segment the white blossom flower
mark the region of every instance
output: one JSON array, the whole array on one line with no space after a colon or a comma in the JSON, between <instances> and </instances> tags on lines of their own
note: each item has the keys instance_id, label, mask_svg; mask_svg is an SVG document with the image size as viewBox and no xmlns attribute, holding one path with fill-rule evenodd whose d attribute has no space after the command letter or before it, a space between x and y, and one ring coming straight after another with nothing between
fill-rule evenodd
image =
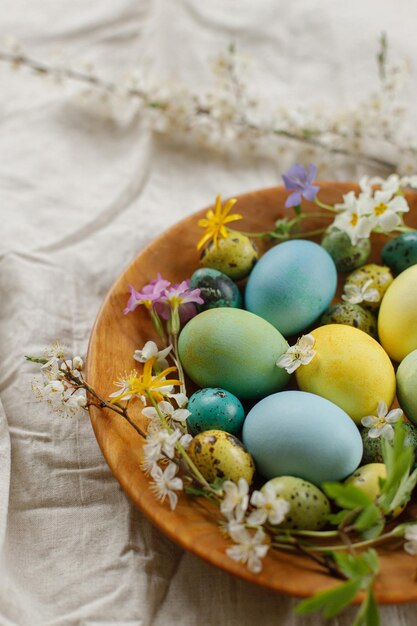
<instances>
[{"instance_id":1,"label":"white blossom flower","mask_svg":"<svg viewBox=\"0 0 417 626\"><path fill-rule=\"evenodd\" d=\"M343 196L344 203L334 205L336 209L341 211L336 217L332 225L347 234L350 238L353 245L356 245L359 240L363 238L368 238L376 224L375 220L371 215L371 210L370 205L371 199L367 194L362 193L357 197L353 191Z\"/></svg>"},{"instance_id":2,"label":"white blossom flower","mask_svg":"<svg viewBox=\"0 0 417 626\"><path fill-rule=\"evenodd\" d=\"M179 408L183 408L187 406L188 402L188 398L187 395L181 392L182 393L177 393L172 394L170 393L166 396L174 400Z\"/></svg>"},{"instance_id":3,"label":"white blossom flower","mask_svg":"<svg viewBox=\"0 0 417 626\"><path fill-rule=\"evenodd\" d=\"M417 175L413 175L411 176L405 176L400 179L400 186L403 187L410 187L416 189L417 187Z\"/></svg>"},{"instance_id":4,"label":"white blossom flower","mask_svg":"<svg viewBox=\"0 0 417 626\"><path fill-rule=\"evenodd\" d=\"M278 495L277 494L273 485L268 483L264 486L263 491L253 491L250 501L252 505L257 508L251 512L247 519L248 524L255 525L262 525L267 521L271 524L276 525L280 524L285 518L290 509L290 505L288 501Z\"/></svg>"},{"instance_id":5,"label":"white blossom flower","mask_svg":"<svg viewBox=\"0 0 417 626\"><path fill-rule=\"evenodd\" d=\"M64 393L65 389L64 385L61 381L55 380L51 380L49 383L45 384L44 389L44 394L46 398L51 398L54 396L61 395Z\"/></svg>"},{"instance_id":6,"label":"white blossom flower","mask_svg":"<svg viewBox=\"0 0 417 626\"><path fill-rule=\"evenodd\" d=\"M164 428L152 430L150 434L148 434L144 447L150 454L152 449L156 451L160 454L162 453L171 459L175 456L176 443L179 441L183 434L178 428L171 433L170 433Z\"/></svg>"},{"instance_id":7,"label":"white blossom flower","mask_svg":"<svg viewBox=\"0 0 417 626\"><path fill-rule=\"evenodd\" d=\"M261 559L264 558L269 549L269 545L265 543L266 535L264 531L260 528L254 534L245 528L238 528L230 532L230 536L236 545L231 547L226 550L227 555L234 560L241 563L246 564L249 570L254 573L259 573L262 569L262 563Z\"/></svg>"},{"instance_id":8,"label":"white blossom flower","mask_svg":"<svg viewBox=\"0 0 417 626\"><path fill-rule=\"evenodd\" d=\"M316 354L316 351L312 348L315 344L315 338L310 334L300 336L295 345L290 347L284 354L279 357L276 363L277 366L286 370L290 374L294 372L300 365L306 365L310 363Z\"/></svg>"},{"instance_id":9,"label":"white blossom flower","mask_svg":"<svg viewBox=\"0 0 417 626\"><path fill-rule=\"evenodd\" d=\"M401 186L403 186L402 182L403 180L396 174L391 174L386 180L381 177L376 176L371 178L366 176L362 177L359 182L360 187L362 191L370 196L373 194L375 186L379 186L382 191L388 191L393 195L398 192Z\"/></svg>"},{"instance_id":10,"label":"white blossom flower","mask_svg":"<svg viewBox=\"0 0 417 626\"><path fill-rule=\"evenodd\" d=\"M247 482L244 478L239 478L237 485L233 481L227 480L223 483L224 496L221 502L220 507L221 513L227 517L234 516L237 521L241 521L245 515L249 502L249 486Z\"/></svg>"},{"instance_id":11,"label":"white blossom flower","mask_svg":"<svg viewBox=\"0 0 417 626\"><path fill-rule=\"evenodd\" d=\"M379 401L377 408L377 416L369 415L362 418L361 421L362 425L369 428L368 435L369 438L375 438L382 437L388 440L392 440L394 435L394 431L392 424L396 423L403 415L403 411L400 409L391 410L388 414L388 407L384 401Z\"/></svg>"},{"instance_id":12,"label":"white blossom flower","mask_svg":"<svg viewBox=\"0 0 417 626\"><path fill-rule=\"evenodd\" d=\"M408 204L403 195L393 195L392 189L376 191L372 200L372 215L375 221L376 225L380 226L385 232L390 232L402 223L401 214L409 211Z\"/></svg>"},{"instance_id":13,"label":"white blossom flower","mask_svg":"<svg viewBox=\"0 0 417 626\"><path fill-rule=\"evenodd\" d=\"M125 374L112 383L119 389L109 394L109 398L114 398L118 397L123 394L124 394L129 390L130 386L130 382L133 372L130 374ZM132 398L132 394L128 394L130 395L125 395L123 399L128 400Z\"/></svg>"},{"instance_id":14,"label":"white blossom flower","mask_svg":"<svg viewBox=\"0 0 417 626\"><path fill-rule=\"evenodd\" d=\"M72 361L73 370L74 369L82 372L84 365L82 358L79 356L75 356Z\"/></svg>"},{"instance_id":15,"label":"white blossom flower","mask_svg":"<svg viewBox=\"0 0 417 626\"><path fill-rule=\"evenodd\" d=\"M166 419L169 426L175 427L178 423L185 426L186 422L188 418L191 413L187 409L179 408L174 410L172 404L166 401L162 401L158 403L158 409ZM157 409L154 407L147 407L142 410L142 414L146 417L150 418L151 420L160 421Z\"/></svg>"},{"instance_id":16,"label":"white blossom flower","mask_svg":"<svg viewBox=\"0 0 417 626\"><path fill-rule=\"evenodd\" d=\"M417 524L413 524L406 527L404 534L404 538L408 541L404 545L404 550L412 555L417 555Z\"/></svg>"},{"instance_id":17,"label":"white blossom flower","mask_svg":"<svg viewBox=\"0 0 417 626\"><path fill-rule=\"evenodd\" d=\"M185 434L183 434L179 440L179 442L184 449L187 449L191 443L193 439L192 435L191 435L187 433Z\"/></svg>"},{"instance_id":18,"label":"white blossom flower","mask_svg":"<svg viewBox=\"0 0 417 626\"><path fill-rule=\"evenodd\" d=\"M369 288L373 283L373 279L369 279L361 286L351 283L346 283L344 286L344 293L342 296L342 300L346 301L352 304L358 304L364 302L378 302L380 299L380 294L376 288Z\"/></svg>"},{"instance_id":19,"label":"white blossom flower","mask_svg":"<svg viewBox=\"0 0 417 626\"><path fill-rule=\"evenodd\" d=\"M155 358L156 360L153 368L157 371L162 371L168 367L168 363L165 357L172 351L172 345L158 352L158 348L155 342L151 341L147 341L142 349L135 350L133 358L137 361L141 363L145 363L151 359Z\"/></svg>"},{"instance_id":20,"label":"white blossom flower","mask_svg":"<svg viewBox=\"0 0 417 626\"><path fill-rule=\"evenodd\" d=\"M158 500L162 501L163 503L168 496L171 510L174 510L177 504L178 498L177 494L175 492L183 489L183 482L179 477L175 477L179 467L174 463L170 462L164 471L156 464L152 467L150 474L154 481L150 488L155 494Z\"/></svg>"}]
</instances>

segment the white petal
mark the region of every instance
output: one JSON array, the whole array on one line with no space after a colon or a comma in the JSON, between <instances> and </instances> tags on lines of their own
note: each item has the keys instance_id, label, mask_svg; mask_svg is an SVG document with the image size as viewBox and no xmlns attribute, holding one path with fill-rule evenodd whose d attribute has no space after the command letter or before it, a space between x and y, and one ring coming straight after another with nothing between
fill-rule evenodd
<instances>
[{"instance_id":1,"label":"white petal","mask_svg":"<svg viewBox=\"0 0 417 626\"><path fill-rule=\"evenodd\" d=\"M385 403L386 402L382 400L378 402L377 409L377 413L378 417L384 417L387 415L388 409L387 404Z\"/></svg>"},{"instance_id":2,"label":"white petal","mask_svg":"<svg viewBox=\"0 0 417 626\"><path fill-rule=\"evenodd\" d=\"M417 553L417 542L409 541L411 542L406 542L404 545L404 550L411 555L416 555Z\"/></svg>"},{"instance_id":3,"label":"white petal","mask_svg":"<svg viewBox=\"0 0 417 626\"><path fill-rule=\"evenodd\" d=\"M155 408L153 407L144 407L146 408L142 409L142 415L151 419L154 419L159 418L158 414Z\"/></svg>"},{"instance_id":4,"label":"white petal","mask_svg":"<svg viewBox=\"0 0 417 626\"><path fill-rule=\"evenodd\" d=\"M385 232L390 232L396 228L401 222L401 220L396 213L387 210L387 211L377 219L380 225Z\"/></svg>"},{"instance_id":5,"label":"white petal","mask_svg":"<svg viewBox=\"0 0 417 626\"><path fill-rule=\"evenodd\" d=\"M378 302L380 299L380 294L377 289L374 288L366 290L363 294L363 300L367 302Z\"/></svg>"},{"instance_id":6,"label":"white petal","mask_svg":"<svg viewBox=\"0 0 417 626\"><path fill-rule=\"evenodd\" d=\"M366 427L368 428L372 426L374 424L375 418L376 417L372 416L368 415L370 416L366 416L361 419L361 424Z\"/></svg>"},{"instance_id":7,"label":"white petal","mask_svg":"<svg viewBox=\"0 0 417 626\"><path fill-rule=\"evenodd\" d=\"M297 342L299 346L302 350L308 350L310 349L314 346L315 342L315 338L310 334L307 334L300 337Z\"/></svg>"},{"instance_id":8,"label":"white petal","mask_svg":"<svg viewBox=\"0 0 417 626\"><path fill-rule=\"evenodd\" d=\"M263 509L257 509L253 511L252 511L247 518L247 524L256 526L261 525L267 520L267 514L265 510Z\"/></svg>"},{"instance_id":9,"label":"white petal","mask_svg":"<svg viewBox=\"0 0 417 626\"><path fill-rule=\"evenodd\" d=\"M171 416L172 412L173 414L173 409L172 405L168 402L163 400L164 401L162 401L158 403L158 407L162 414L166 416Z\"/></svg>"},{"instance_id":10,"label":"white petal","mask_svg":"<svg viewBox=\"0 0 417 626\"><path fill-rule=\"evenodd\" d=\"M167 494L168 496L171 510L175 510L178 501L178 497L177 494L173 491L171 491L169 490Z\"/></svg>"},{"instance_id":11,"label":"white petal","mask_svg":"<svg viewBox=\"0 0 417 626\"><path fill-rule=\"evenodd\" d=\"M394 436L394 432L393 428L390 424L386 424L380 431L382 437L390 441L392 440Z\"/></svg>"},{"instance_id":12,"label":"white petal","mask_svg":"<svg viewBox=\"0 0 417 626\"><path fill-rule=\"evenodd\" d=\"M250 501L253 506L260 507L264 505L266 500L264 495L262 492L258 491L254 491L252 494Z\"/></svg>"},{"instance_id":13,"label":"white petal","mask_svg":"<svg viewBox=\"0 0 417 626\"><path fill-rule=\"evenodd\" d=\"M374 439L380 437L381 433L381 429L375 428L371 428L368 432L368 437L372 439Z\"/></svg>"},{"instance_id":14,"label":"white petal","mask_svg":"<svg viewBox=\"0 0 417 626\"><path fill-rule=\"evenodd\" d=\"M389 412L385 419L389 424L396 423L403 415L403 411L400 409L394 409Z\"/></svg>"}]
</instances>

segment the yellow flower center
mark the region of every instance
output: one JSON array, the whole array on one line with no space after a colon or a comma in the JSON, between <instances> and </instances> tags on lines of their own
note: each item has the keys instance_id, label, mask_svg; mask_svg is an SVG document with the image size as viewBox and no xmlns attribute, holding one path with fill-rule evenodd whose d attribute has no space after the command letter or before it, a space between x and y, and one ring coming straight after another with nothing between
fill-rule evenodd
<instances>
[{"instance_id":1,"label":"yellow flower center","mask_svg":"<svg viewBox=\"0 0 417 626\"><path fill-rule=\"evenodd\" d=\"M352 227L355 227L357 224L359 219L357 214L353 213L351 217L350 223Z\"/></svg>"},{"instance_id":2,"label":"yellow flower center","mask_svg":"<svg viewBox=\"0 0 417 626\"><path fill-rule=\"evenodd\" d=\"M387 209L388 208L386 204L382 203L381 203L374 207L374 214L377 216L384 214Z\"/></svg>"}]
</instances>

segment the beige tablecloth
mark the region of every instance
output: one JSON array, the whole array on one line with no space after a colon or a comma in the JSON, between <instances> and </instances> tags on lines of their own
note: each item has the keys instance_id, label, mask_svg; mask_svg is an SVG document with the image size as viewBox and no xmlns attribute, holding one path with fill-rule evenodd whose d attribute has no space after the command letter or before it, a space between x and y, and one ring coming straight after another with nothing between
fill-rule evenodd
<instances>
[{"instance_id":1,"label":"beige tablecloth","mask_svg":"<svg viewBox=\"0 0 417 626\"><path fill-rule=\"evenodd\" d=\"M60 83L0 64L0 188L1 192L0 263L0 624L4 626L103 626L108 623L123 626L229 626L321 624L321 618L296 618L291 614L296 601L239 581L179 549L155 529L127 499L103 460L87 417L63 420L34 398L30 386L35 368L23 361L24 353L39 353L58 336L75 353L85 353L90 330L103 297L124 267L149 240L180 218L212 202L218 191L225 196L279 183L279 175L298 155L292 143L274 157L228 155L177 143L151 133L145 121L123 106L113 121L104 114L105 106L85 97L85 88L74 82ZM355 102L375 78L376 41L382 29L390 32L392 49L401 57L415 60L417 3L405 0L331 2L327 0L306 1L252 0L112 0L2 0L0 33L16 37L34 57L51 62L94 65L108 80L116 79L127 69L145 70L147 75L203 90L210 82L209 61L232 41L255 66L254 85L264 99L285 105L299 101L320 102L332 108ZM327 178L356 178L367 169L355 167L350 160L340 157L328 160ZM415 624L416 609L413 605L383 608L384 625ZM416 101L415 75L411 82L410 101ZM334 623L349 625L352 611Z\"/></svg>"}]
</instances>

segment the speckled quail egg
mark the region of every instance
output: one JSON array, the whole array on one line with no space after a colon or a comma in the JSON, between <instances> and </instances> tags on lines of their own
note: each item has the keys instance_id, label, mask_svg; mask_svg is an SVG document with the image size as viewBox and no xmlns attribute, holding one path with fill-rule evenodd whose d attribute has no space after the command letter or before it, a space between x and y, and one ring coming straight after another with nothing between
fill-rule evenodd
<instances>
[{"instance_id":1,"label":"speckled quail egg","mask_svg":"<svg viewBox=\"0 0 417 626\"><path fill-rule=\"evenodd\" d=\"M380 483L380 479L386 479L386 467L384 463L378 463L372 463L364 465L356 469L354 473L345 480L345 484L351 484L359 489L373 500L375 500L380 494L381 490Z\"/></svg>"},{"instance_id":2,"label":"speckled quail egg","mask_svg":"<svg viewBox=\"0 0 417 626\"><path fill-rule=\"evenodd\" d=\"M270 480L262 487L261 491L265 489L266 485L273 485L276 495L285 499L290 505L290 509L280 526L286 528L304 530L320 530L326 523L326 517L330 512L330 505L328 499L318 487L303 479L291 476L280 476Z\"/></svg>"},{"instance_id":3,"label":"speckled quail egg","mask_svg":"<svg viewBox=\"0 0 417 626\"><path fill-rule=\"evenodd\" d=\"M368 435L368 429L364 428L361 433L363 444L363 455L361 463L363 464L376 463L382 463L383 461L381 446L381 438L370 438ZM412 425L407 422L403 422L403 427L407 432L405 439L404 445L413 447L415 460L417 463L417 429Z\"/></svg>"},{"instance_id":4,"label":"speckled quail egg","mask_svg":"<svg viewBox=\"0 0 417 626\"><path fill-rule=\"evenodd\" d=\"M242 297L238 288L234 282L229 277L217 270L210 268L200 268L194 272L190 280L190 289L200 289L200 295L205 304L197 305L198 312L213 308L226 307L240 308L242 305Z\"/></svg>"},{"instance_id":5,"label":"speckled quail egg","mask_svg":"<svg viewBox=\"0 0 417 626\"><path fill-rule=\"evenodd\" d=\"M237 482L242 477L251 485L255 470L254 462L251 456L244 447L240 440L228 433L220 430L213 429L198 434L192 441L187 451L191 458L208 482L214 482L216 478L227 479Z\"/></svg>"},{"instance_id":6,"label":"speckled quail egg","mask_svg":"<svg viewBox=\"0 0 417 626\"><path fill-rule=\"evenodd\" d=\"M381 303L382 298L390 285L393 281L393 276L389 267L375 264L367 264L353 271L347 278L344 286L353 285L360 289L363 288L366 283L369 282L366 291L373 289L377 289L379 296L378 300L370 301L365 298L361 305L365 308L372 310L378 309Z\"/></svg>"},{"instance_id":7,"label":"speckled quail egg","mask_svg":"<svg viewBox=\"0 0 417 626\"><path fill-rule=\"evenodd\" d=\"M375 316L369 311L357 304L352 304L348 302L341 302L330 307L320 319L321 324L345 324L359 329L365 332L374 338L377 338L377 322Z\"/></svg>"},{"instance_id":8,"label":"speckled quail egg","mask_svg":"<svg viewBox=\"0 0 417 626\"><path fill-rule=\"evenodd\" d=\"M382 259L397 275L412 265L417 264L417 231L404 233L389 241L384 247L382 251Z\"/></svg>"},{"instance_id":9,"label":"speckled quail egg","mask_svg":"<svg viewBox=\"0 0 417 626\"><path fill-rule=\"evenodd\" d=\"M245 417L243 406L237 397L224 389L218 388L203 388L194 393L190 398L187 407L190 412L187 422L190 429L193 434L213 429L225 431L235 435L240 433Z\"/></svg>"},{"instance_id":10,"label":"speckled quail egg","mask_svg":"<svg viewBox=\"0 0 417 626\"><path fill-rule=\"evenodd\" d=\"M336 229L332 229L324 235L321 244L323 248L325 248L332 258L339 272L349 272L363 265L368 259L371 249L370 241L366 238L359 240L357 244L352 244L350 237L344 232Z\"/></svg>"},{"instance_id":11,"label":"speckled quail egg","mask_svg":"<svg viewBox=\"0 0 417 626\"><path fill-rule=\"evenodd\" d=\"M219 240L216 247L213 241L202 251L200 260L201 264L205 267L216 269L234 280L239 280L245 277L250 273L258 258L259 254L257 247L248 237L238 232L235 232L227 237Z\"/></svg>"}]
</instances>

